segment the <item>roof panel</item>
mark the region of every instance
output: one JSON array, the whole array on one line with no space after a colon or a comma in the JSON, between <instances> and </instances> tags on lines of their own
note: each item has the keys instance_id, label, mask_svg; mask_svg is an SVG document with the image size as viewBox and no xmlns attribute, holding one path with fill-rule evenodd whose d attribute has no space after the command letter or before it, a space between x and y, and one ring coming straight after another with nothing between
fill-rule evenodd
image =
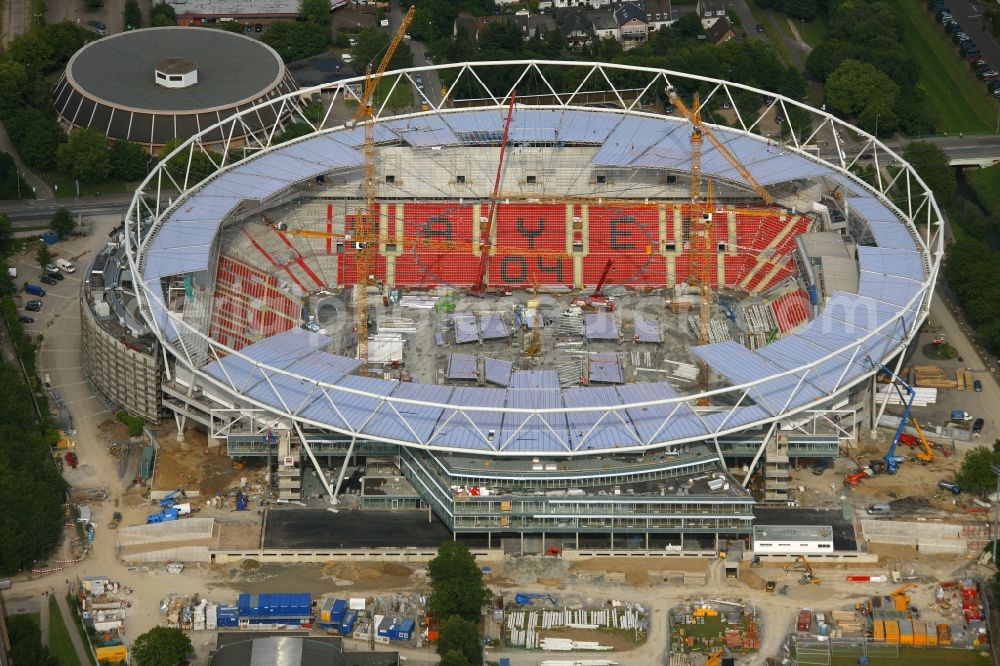
<instances>
[{"instance_id":1,"label":"roof panel","mask_svg":"<svg viewBox=\"0 0 1000 666\"><path fill-rule=\"evenodd\" d=\"M620 397L613 387L582 387L566 389L563 394L566 407L596 407L595 411L577 412L567 412L567 419L574 450L579 451L616 448L639 445L640 441L624 410L612 411L607 410L606 406L620 402Z\"/></svg>"}]
</instances>

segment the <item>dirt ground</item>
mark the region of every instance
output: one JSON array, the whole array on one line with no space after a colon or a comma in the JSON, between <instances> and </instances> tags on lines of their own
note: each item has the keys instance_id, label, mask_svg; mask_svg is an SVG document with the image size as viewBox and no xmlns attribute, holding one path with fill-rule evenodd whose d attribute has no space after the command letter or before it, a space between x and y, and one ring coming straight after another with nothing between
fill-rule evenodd
<instances>
[{"instance_id":1,"label":"dirt ground","mask_svg":"<svg viewBox=\"0 0 1000 666\"><path fill-rule=\"evenodd\" d=\"M160 444L156 460L152 486L154 490L193 489L199 491L201 502L237 484L243 476L253 480L259 473L252 469L238 469L222 447L216 446L209 447L206 434L190 428L185 434L185 441L181 443L176 442L173 428L160 427L155 432Z\"/></svg>"},{"instance_id":2,"label":"dirt ground","mask_svg":"<svg viewBox=\"0 0 1000 666\"><path fill-rule=\"evenodd\" d=\"M216 528L218 535L218 548L239 550L244 549L254 549L260 547L262 526L260 522L248 521L216 521Z\"/></svg>"}]
</instances>

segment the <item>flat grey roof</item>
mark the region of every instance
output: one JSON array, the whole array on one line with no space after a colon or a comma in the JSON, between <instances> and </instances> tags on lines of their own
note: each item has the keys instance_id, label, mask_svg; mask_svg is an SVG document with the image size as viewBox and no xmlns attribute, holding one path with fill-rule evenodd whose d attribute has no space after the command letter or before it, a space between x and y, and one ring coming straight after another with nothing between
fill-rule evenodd
<instances>
[{"instance_id":1,"label":"flat grey roof","mask_svg":"<svg viewBox=\"0 0 1000 666\"><path fill-rule=\"evenodd\" d=\"M833 525L764 525L756 524L753 529L754 540L764 539L775 540L825 540L833 538Z\"/></svg>"},{"instance_id":2,"label":"flat grey roof","mask_svg":"<svg viewBox=\"0 0 1000 666\"><path fill-rule=\"evenodd\" d=\"M280 57L269 46L243 35L216 29L185 27L164 27L125 32L91 42L75 54L66 67L66 75L72 85L88 97L112 106L137 110L176 112L225 108L257 99L281 82L284 70ZM170 89L155 84L155 66L167 58L187 58L197 63L199 83L186 88Z\"/></svg>"}]
</instances>

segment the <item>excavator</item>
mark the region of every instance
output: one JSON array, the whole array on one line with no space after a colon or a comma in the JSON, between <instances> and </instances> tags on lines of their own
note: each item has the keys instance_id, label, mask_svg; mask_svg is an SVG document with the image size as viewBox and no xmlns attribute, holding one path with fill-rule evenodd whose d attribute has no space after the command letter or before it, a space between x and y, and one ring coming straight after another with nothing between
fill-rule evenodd
<instances>
[{"instance_id":1,"label":"excavator","mask_svg":"<svg viewBox=\"0 0 1000 666\"><path fill-rule=\"evenodd\" d=\"M898 611L906 611L909 605L910 598L906 593L909 589L913 589L917 587L917 585L913 583L908 583L895 590L892 594L894 609Z\"/></svg>"},{"instance_id":2,"label":"excavator","mask_svg":"<svg viewBox=\"0 0 1000 666\"><path fill-rule=\"evenodd\" d=\"M720 666L725 655L725 649L720 649L712 653L707 656L707 660L705 661L704 666Z\"/></svg>"},{"instance_id":3,"label":"excavator","mask_svg":"<svg viewBox=\"0 0 1000 666\"><path fill-rule=\"evenodd\" d=\"M820 584L820 579L816 578L812 567L807 560L805 556L801 555L796 557L795 563L785 566L783 571L802 571L802 576L800 579L800 584Z\"/></svg>"}]
</instances>

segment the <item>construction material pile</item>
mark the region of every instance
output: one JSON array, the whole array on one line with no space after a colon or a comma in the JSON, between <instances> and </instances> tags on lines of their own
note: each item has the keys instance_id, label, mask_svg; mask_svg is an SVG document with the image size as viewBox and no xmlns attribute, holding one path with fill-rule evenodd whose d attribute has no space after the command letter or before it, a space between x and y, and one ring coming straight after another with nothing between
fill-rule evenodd
<instances>
[{"instance_id":1,"label":"construction material pile","mask_svg":"<svg viewBox=\"0 0 1000 666\"><path fill-rule=\"evenodd\" d=\"M580 647L568 648L556 647L558 642L564 640L540 636L540 631L555 629L622 629L644 635L648 630L648 617L644 608L638 605L623 604L597 609L575 609L514 610L507 614L505 625L508 636L508 641L511 646L532 649L596 649L600 650L612 648L603 646L583 647L587 642L575 641ZM546 641L551 641L552 647L545 647Z\"/></svg>"}]
</instances>

